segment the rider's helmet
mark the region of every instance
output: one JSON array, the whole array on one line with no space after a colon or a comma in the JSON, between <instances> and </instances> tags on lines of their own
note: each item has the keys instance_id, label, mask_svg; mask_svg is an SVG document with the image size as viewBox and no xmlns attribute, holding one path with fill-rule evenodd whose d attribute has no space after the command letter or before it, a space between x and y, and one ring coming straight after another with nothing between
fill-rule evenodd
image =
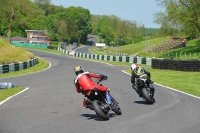
<instances>
[{"instance_id":1,"label":"rider's helmet","mask_svg":"<svg viewBox=\"0 0 200 133\"><path fill-rule=\"evenodd\" d=\"M135 63L131 65L131 70L133 71L136 67L140 66L136 63Z\"/></svg>"},{"instance_id":2,"label":"rider's helmet","mask_svg":"<svg viewBox=\"0 0 200 133\"><path fill-rule=\"evenodd\" d=\"M145 73L145 72L144 68L140 67L139 66L137 63L135 63L131 65L131 70L134 71L135 74L137 75L141 75ZM144 74L143 76L145 76Z\"/></svg>"},{"instance_id":3,"label":"rider's helmet","mask_svg":"<svg viewBox=\"0 0 200 133\"><path fill-rule=\"evenodd\" d=\"M83 73L84 72L84 68L81 66L76 66L75 68L75 72L77 76L79 73Z\"/></svg>"}]
</instances>

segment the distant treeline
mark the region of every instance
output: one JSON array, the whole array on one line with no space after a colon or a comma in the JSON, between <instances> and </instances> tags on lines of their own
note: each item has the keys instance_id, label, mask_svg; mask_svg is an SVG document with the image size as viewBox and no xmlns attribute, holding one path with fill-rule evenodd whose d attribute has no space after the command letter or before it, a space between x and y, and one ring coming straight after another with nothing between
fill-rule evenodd
<instances>
[{"instance_id":1,"label":"distant treeline","mask_svg":"<svg viewBox=\"0 0 200 133\"><path fill-rule=\"evenodd\" d=\"M124 20L118 17L113 15L109 16L105 15L91 15L92 33L92 34L96 34L99 35L100 39L103 39L106 44L114 46L117 45L123 45L130 44L133 42L143 41L144 40L148 38L153 37L155 36L159 29L153 28L144 28L146 27L142 24L138 24L136 21Z\"/></svg>"},{"instance_id":2,"label":"distant treeline","mask_svg":"<svg viewBox=\"0 0 200 133\"><path fill-rule=\"evenodd\" d=\"M26 0L0 0L0 36L7 36L10 40L12 36L17 36L26 37L26 30L48 30L48 36L51 41L71 42L79 42L84 44L87 40L87 34L93 34L98 35L105 43L109 45L118 44L124 45L144 40L147 37L153 37L158 31L158 29L152 28L144 28L146 26L137 24L137 22L127 20L123 20L116 16L106 16L92 15L89 10L81 7L76 7L72 6L67 8L51 4L51 0L32 0L34 1Z\"/></svg>"}]
</instances>

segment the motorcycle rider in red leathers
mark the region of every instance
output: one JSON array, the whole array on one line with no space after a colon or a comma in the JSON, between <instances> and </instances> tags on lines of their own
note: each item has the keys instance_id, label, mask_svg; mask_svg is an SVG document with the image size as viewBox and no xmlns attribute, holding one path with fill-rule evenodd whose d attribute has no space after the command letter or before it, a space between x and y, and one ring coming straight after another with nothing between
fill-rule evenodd
<instances>
[{"instance_id":1,"label":"motorcycle rider in red leathers","mask_svg":"<svg viewBox=\"0 0 200 133\"><path fill-rule=\"evenodd\" d=\"M95 83L91 78L103 79L106 80L107 78L107 76L100 74L88 72L84 72L84 68L81 66L76 66L75 68L75 72L77 76L75 80L74 79L74 83L76 87L78 93L81 93L86 96L85 97L83 101L83 106L84 108L88 108L92 109L88 106L88 103L86 99L88 95L89 96L90 95L90 91L95 88L96 88L101 91L104 92L105 92L106 98L110 105L111 103L112 105L112 102L110 94L109 95L110 90L111 89L109 89L105 86L101 86Z\"/></svg>"}]
</instances>

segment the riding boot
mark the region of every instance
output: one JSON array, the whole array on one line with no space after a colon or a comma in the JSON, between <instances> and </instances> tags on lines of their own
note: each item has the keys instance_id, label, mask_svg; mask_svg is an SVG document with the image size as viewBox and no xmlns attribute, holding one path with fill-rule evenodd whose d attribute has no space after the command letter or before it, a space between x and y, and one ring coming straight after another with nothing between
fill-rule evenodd
<instances>
[{"instance_id":1,"label":"riding boot","mask_svg":"<svg viewBox=\"0 0 200 133\"><path fill-rule=\"evenodd\" d=\"M84 109L85 108L89 108L90 110L94 110L93 106L87 101L90 100L86 97L84 97L83 104Z\"/></svg>"},{"instance_id":2,"label":"riding boot","mask_svg":"<svg viewBox=\"0 0 200 133\"><path fill-rule=\"evenodd\" d=\"M89 109L91 110L95 110L94 109L92 105L89 105Z\"/></svg>"},{"instance_id":3,"label":"riding boot","mask_svg":"<svg viewBox=\"0 0 200 133\"><path fill-rule=\"evenodd\" d=\"M142 93L138 90L136 86L133 84L132 87L137 93L139 96L140 97L142 97Z\"/></svg>"}]
</instances>

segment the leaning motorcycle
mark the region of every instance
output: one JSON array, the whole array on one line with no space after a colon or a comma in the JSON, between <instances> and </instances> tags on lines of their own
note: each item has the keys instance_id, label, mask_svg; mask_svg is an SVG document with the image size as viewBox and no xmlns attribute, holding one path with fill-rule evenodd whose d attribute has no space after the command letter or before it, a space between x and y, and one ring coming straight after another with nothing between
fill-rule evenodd
<instances>
[{"instance_id":1,"label":"leaning motorcycle","mask_svg":"<svg viewBox=\"0 0 200 133\"><path fill-rule=\"evenodd\" d=\"M148 76L146 77L141 77L136 79L136 86L138 89L141 94L142 92L142 97L145 99L148 104L152 104L155 103L154 95L155 89L153 86L153 83Z\"/></svg>"},{"instance_id":2,"label":"leaning motorcycle","mask_svg":"<svg viewBox=\"0 0 200 133\"><path fill-rule=\"evenodd\" d=\"M111 101L112 99L113 103L111 106L108 102L106 98L106 96L104 92L102 92L97 89L93 89L92 91L91 89L90 95L85 99L90 105L91 106L92 106L98 117L99 117L103 120L108 120L109 118L109 111L111 110L117 114L117 115L121 115L122 113L122 112L118 104L119 104L111 95ZM99 85L102 85L99 83L103 80L98 80L95 82Z\"/></svg>"}]
</instances>

